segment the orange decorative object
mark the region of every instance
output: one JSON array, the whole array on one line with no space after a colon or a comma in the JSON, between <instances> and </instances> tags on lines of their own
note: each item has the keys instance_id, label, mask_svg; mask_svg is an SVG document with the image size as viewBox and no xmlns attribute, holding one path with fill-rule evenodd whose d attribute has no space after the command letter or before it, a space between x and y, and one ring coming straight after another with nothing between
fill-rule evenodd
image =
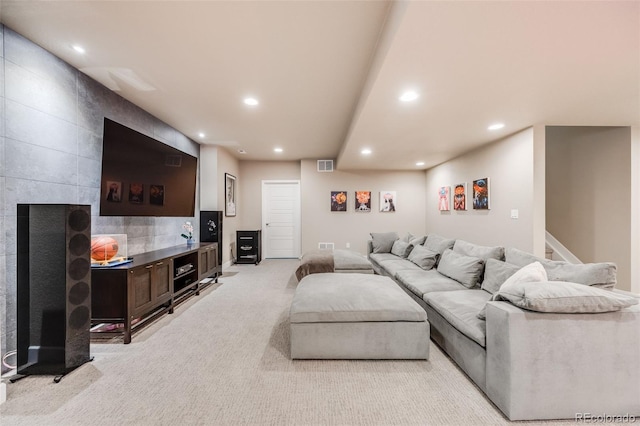
<instances>
[{"instance_id":1,"label":"orange decorative object","mask_svg":"<svg viewBox=\"0 0 640 426\"><path fill-rule=\"evenodd\" d=\"M114 238L108 237L99 237L91 239L91 258L97 261L107 261L111 259L118 253L119 247L117 242Z\"/></svg>"}]
</instances>

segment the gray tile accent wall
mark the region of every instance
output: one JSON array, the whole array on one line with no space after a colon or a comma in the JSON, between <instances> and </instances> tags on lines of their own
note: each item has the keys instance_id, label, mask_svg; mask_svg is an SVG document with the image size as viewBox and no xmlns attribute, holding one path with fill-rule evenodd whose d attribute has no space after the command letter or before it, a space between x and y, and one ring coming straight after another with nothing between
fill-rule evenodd
<instances>
[{"instance_id":1,"label":"gray tile accent wall","mask_svg":"<svg viewBox=\"0 0 640 426\"><path fill-rule=\"evenodd\" d=\"M92 234L127 234L129 255L185 243L180 235L184 221L190 220L198 231L198 218L144 217L99 217L103 121L106 117L177 148L199 158L199 145L160 120L129 102L63 61L10 29L0 25L0 310L3 356L16 348L16 204L21 203L75 203L92 205ZM196 213L199 209L199 196L196 200Z\"/></svg>"}]
</instances>

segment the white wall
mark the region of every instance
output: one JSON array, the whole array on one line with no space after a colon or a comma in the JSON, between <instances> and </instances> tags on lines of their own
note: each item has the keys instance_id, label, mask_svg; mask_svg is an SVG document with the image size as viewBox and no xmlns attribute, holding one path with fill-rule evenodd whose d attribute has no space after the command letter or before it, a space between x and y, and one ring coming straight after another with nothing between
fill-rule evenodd
<instances>
[{"instance_id":1,"label":"white wall","mask_svg":"<svg viewBox=\"0 0 640 426\"><path fill-rule=\"evenodd\" d=\"M539 206L535 203L537 191L534 183L545 177L536 176L534 165L535 151L534 128L530 128L475 150L428 170L426 174L426 231L485 245L515 247L539 255L544 255L544 245L537 241L536 235L544 231L544 223L540 224ZM467 182L467 211L457 211L439 212L438 207L438 189L443 186L452 186L463 182ZM473 210L471 201L473 180L490 177L490 210ZM512 209L518 210L519 219L511 219Z\"/></svg>"},{"instance_id":2,"label":"white wall","mask_svg":"<svg viewBox=\"0 0 640 426\"><path fill-rule=\"evenodd\" d=\"M237 177L239 174L239 161L234 157L223 147L203 145L200 148L200 200L201 210L219 210L224 212L225 208L225 173L229 173ZM236 231L241 221L242 203L238 201L242 192L242 188L236 187L236 200L239 213L234 217L223 217L223 229L222 256L223 265L230 263L232 250L235 245Z\"/></svg>"},{"instance_id":3,"label":"white wall","mask_svg":"<svg viewBox=\"0 0 640 426\"><path fill-rule=\"evenodd\" d=\"M424 235L425 184L423 171L359 171L353 172L337 170L331 173L317 173L317 160L302 160L301 165L302 219L302 253L317 248L318 242L333 242L336 248L345 248L348 242L352 250L366 254L366 243L370 238L370 233L396 231L402 236L408 231L416 235ZM397 211L393 213L379 213L378 195L380 191L397 191ZM330 199L331 191L346 191L348 196L348 212L330 212ZM355 212L355 191L372 191L372 212L365 213Z\"/></svg>"},{"instance_id":4,"label":"white wall","mask_svg":"<svg viewBox=\"0 0 640 426\"><path fill-rule=\"evenodd\" d=\"M631 196L632 192L631 159L631 129L627 127L576 127L554 126L546 129L547 150L546 155L547 195L546 200L547 230L583 262L613 261L618 265L618 288L631 290Z\"/></svg>"},{"instance_id":5,"label":"white wall","mask_svg":"<svg viewBox=\"0 0 640 426\"><path fill-rule=\"evenodd\" d=\"M262 225L262 180L300 180L300 161L240 161L240 175L239 184L241 188L242 222L241 226L245 229L250 230L260 229Z\"/></svg>"}]
</instances>

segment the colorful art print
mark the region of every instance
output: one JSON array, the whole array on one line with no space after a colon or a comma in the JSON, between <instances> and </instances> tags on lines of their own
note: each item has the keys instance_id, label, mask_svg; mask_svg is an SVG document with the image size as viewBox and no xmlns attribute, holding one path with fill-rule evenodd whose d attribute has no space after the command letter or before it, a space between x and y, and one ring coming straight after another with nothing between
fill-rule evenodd
<instances>
[{"instance_id":1,"label":"colorful art print","mask_svg":"<svg viewBox=\"0 0 640 426\"><path fill-rule=\"evenodd\" d=\"M129 186L129 203L140 204L144 202L144 185L141 183L131 183Z\"/></svg>"},{"instance_id":2,"label":"colorful art print","mask_svg":"<svg viewBox=\"0 0 640 426\"><path fill-rule=\"evenodd\" d=\"M453 209L458 211L462 211L467 210L466 203L466 183L463 183L454 185L453 202Z\"/></svg>"},{"instance_id":3,"label":"colorful art print","mask_svg":"<svg viewBox=\"0 0 640 426\"><path fill-rule=\"evenodd\" d=\"M490 209L490 201L489 182L489 178L481 178L483 179L473 180L473 209L480 210L486 210Z\"/></svg>"},{"instance_id":4,"label":"colorful art print","mask_svg":"<svg viewBox=\"0 0 640 426\"><path fill-rule=\"evenodd\" d=\"M156 185L152 184L149 188L149 201L151 205L164 206L164 185Z\"/></svg>"},{"instance_id":5,"label":"colorful art print","mask_svg":"<svg viewBox=\"0 0 640 426\"><path fill-rule=\"evenodd\" d=\"M331 191L331 212L343 212L347 211L347 191Z\"/></svg>"},{"instance_id":6,"label":"colorful art print","mask_svg":"<svg viewBox=\"0 0 640 426\"><path fill-rule=\"evenodd\" d=\"M355 212L371 212L371 191L355 191Z\"/></svg>"},{"instance_id":7,"label":"colorful art print","mask_svg":"<svg viewBox=\"0 0 640 426\"><path fill-rule=\"evenodd\" d=\"M450 209L450 190L451 190L450 186L444 186L439 188L438 193L438 209L441 211L449 211Z\"/></svg>"},{"instance_id":8,"label":"colorful art print","mask_svg":"<svg viewBox=\"0 0 640 426\"><path fill-rule=\"evenodd\" d=\"M396 191L380 191L380 212L396 212L396 206L397 200Z\"/></svg>"},{"instance_id":9,"label":"colorful art print","mask_svg":"<svg viewBox=\"0 0 640 426\"><path fill-rule=\"evenodd\" d=\"M106 197L106 201L113 202L122 202L122 182L114 181L107 181L106 184L107 192Z\"/></svg>"}]
</instances>

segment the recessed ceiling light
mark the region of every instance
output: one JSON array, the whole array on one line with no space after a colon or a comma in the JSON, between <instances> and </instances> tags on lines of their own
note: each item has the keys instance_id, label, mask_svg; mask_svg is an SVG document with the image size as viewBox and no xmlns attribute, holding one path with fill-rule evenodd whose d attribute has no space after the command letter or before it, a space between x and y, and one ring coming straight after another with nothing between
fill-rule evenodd
<instances>
[{"instance_id":1,"label":"recessed ceiling light","mask_svg":"<svg viewBox=\"0 0 640 426\"><path fill-rule=\"evenodd\" d=\"M259 103L260 102L256 99L252 97L246 97L243 102L247 105L252 106L257 106Z\"/></svg>"},{"instance_id":2,"label":"recessed ceiling light","mask_svg":"<svg viewBox=\"0 0 640 426\"><path fill-rule=\"evenodd\" d=\"M488 130L498 130L506 126L502 123L496 123L491 125L488 128Z\"/></svg>"},{"instance_id":3,"label":"recessed ceiling light","mask_svg":"<svg viewBox=\"0 0 640 426\"><path fill-rule=\"evenodd\" d=\"M201 138L204 138L205 136L206 135L202 132L201 132L197 135Z\"/></svg>"},{"instance_id":4,"label":"recessed ceiling light","mask_svg":"<svg viewBox=\"0 0 640 426\"><path fill-rule=\"evenodd\" d=\"M274 152L278 153L282 153L283 151L283 149L278 147L276 148L274 148Z\"/></svg>"},{"instance_id":5,"label":"recessed ceiling light","mask_svg":"<svg viewBox=\"0 0 640 426\"><path fill-rule=\"evenodd\" d=\"M418 162L417 161L416 166L423 166L426 164L423 162Z\"/></svg>"},{"instance_id":6,"label":"recessed ceiling light","mask_svg":"<svg viewBox=\"0 0 640 426\"><path fill-rule=\"evenodd\" d=\"M419 96L417 92L413 91L406 91L401 95L399 99L404 102L408 102L416 100Z\"/></svg>"},{"instance_id":7,"label":"recessed ceiling light","mask_svg":"<svg viewBox=\"0 0 640 426\"><path fill-rule=\"evenodd\" d=\"M245 149L239 149L236 151L240 154L245 154L247 153Z\"/></svg>"},{"instance_id":8,"label":"recessed ceiling light","mask_svg":"<svg viewBox=\"0 0 640 426\"><path fill-rule=\"evenodd\" d=\"M361 150L361 154L364 155L370 155L372 152L372 150L368 148L365 148Z\"/></svg>"},{"instance_id":9,"label":"recessed ceiling light","mask_svg":"<svg viewBox=\"0 0 640 426\"><path fill-rule=\"evenodd\" d=\"M87 53L86 52L86 50L81 46L77 45L73 45L72 48L77 52L81 54Z\"/></svg>"}]
</instances>

